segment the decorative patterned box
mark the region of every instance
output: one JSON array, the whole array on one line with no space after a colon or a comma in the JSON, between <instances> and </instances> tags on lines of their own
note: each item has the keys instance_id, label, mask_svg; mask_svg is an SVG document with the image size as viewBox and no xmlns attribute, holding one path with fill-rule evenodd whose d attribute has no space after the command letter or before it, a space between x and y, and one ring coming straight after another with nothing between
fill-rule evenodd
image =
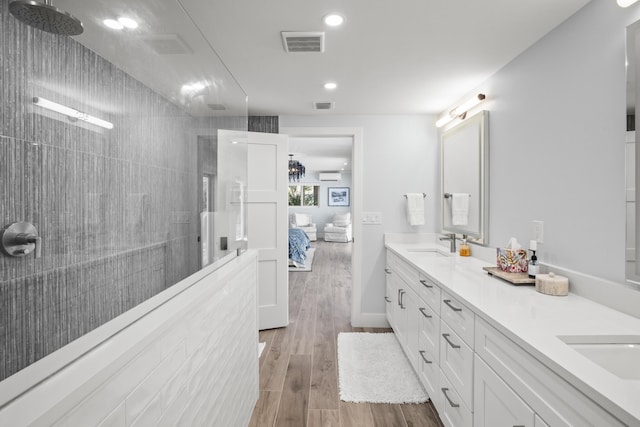
<instances>
[{"instance_id":1,"label":"decorative patterned box","mask_svg":"<svg viewBox=\"0 0 640 427\"><path fill-rule=\"evenodd\" d=\"M509 249L497 248L497 265L500 270L507 272L516 273L527 272L528 268L527 251L523 249L515 250Z\"/></svg>"}]
</instances>

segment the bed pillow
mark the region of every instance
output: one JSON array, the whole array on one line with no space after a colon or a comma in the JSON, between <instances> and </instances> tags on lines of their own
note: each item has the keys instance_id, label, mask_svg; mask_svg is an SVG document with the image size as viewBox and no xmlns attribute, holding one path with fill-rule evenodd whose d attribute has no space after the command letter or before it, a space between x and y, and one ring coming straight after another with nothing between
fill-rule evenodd
<instances>
[{"instance_id":1,"label":"bed pillow","mask_svg":"<svg viewBox=\"0 0 640 427\"><path fill-rule=\"evenodd\" d=\"M296 224L298 227L309 226L310 224L310 219L308 214L301 214L297 213L295 214L296 220Z\"/></svg>"},{"instance_id":2,"label":"bed pillow","mask_svg":"<svg viewBox=\"0 0 640 427\"><path fill-rule=\"evenodd\" d=\"M343 227L348 225L351 223L350 214L351 213L347 213L343 214L336 214L334 215L333 224L336 226Z\"/></svg>"}]
</instances>

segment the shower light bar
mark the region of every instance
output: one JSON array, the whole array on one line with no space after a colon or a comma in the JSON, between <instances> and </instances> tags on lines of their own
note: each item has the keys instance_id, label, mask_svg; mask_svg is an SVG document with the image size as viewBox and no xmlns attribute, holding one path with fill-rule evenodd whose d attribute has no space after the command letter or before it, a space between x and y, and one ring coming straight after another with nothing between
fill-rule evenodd
<instances>
[{"instance_id":1,"label":"shower light bar","mask_svg":"<svg viewBox=\"0 0 640 427\"><path fill-rule=\"evenodd\" d=\"M34 97L33 102L35 105L60 113L69 117L69 118L83 121L108 129L113 129L114 125L110 122L98 118L63 105L54 102L40 97Z\"/></svg>"},{"instance_id":2,"label":"shower light bar","mask_svg":"<svg viewBox=\"0 0 640 427\"><path fill-rule=\"evenodd\" d=\"M441 127L453 120L457 118L464 119L468 111L482 102L487 97L481 93L476 96L469 99L451 110L446 114L436 121L436 127Z\"/></svg>"}]
</instances>

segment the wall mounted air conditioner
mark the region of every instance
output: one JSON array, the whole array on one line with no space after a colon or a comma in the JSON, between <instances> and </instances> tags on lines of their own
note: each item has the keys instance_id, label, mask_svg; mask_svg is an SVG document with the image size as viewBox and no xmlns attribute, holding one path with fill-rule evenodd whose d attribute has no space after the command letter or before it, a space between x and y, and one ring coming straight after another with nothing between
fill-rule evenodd
<instances>
[{"instance_id":1,"label":"wall mounted air conditioner","mask_svg":"<svg viewBox=\"0 0 640 427\"><path fill-rule=\"evenodd\" d=\"M322 181L340 181L342 175L338 172L322 172L320 173L319 174L319 180Z\"/></svg>"}]
</instances>

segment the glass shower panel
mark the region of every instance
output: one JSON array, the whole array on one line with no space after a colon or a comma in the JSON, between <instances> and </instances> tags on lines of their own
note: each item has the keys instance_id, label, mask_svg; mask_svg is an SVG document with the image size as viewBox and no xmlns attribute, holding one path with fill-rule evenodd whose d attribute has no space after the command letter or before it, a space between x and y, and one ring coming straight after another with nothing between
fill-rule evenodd
<instances>
[{"instance_id":1,"label":"glass shower panel","mask_svg":"<svg viewBox=\"0 0 640 427\"><path fill-rule=\"evenodd\" d=\"M10 250L0 254L0 381L193 274L206 265L246 246L243 214L246 183L246 155L247 97L179 0L99 1L56 0L55 5L82 20L85 33L71 37L43 32L15 19L8 11L9 0L0 0L1 111L0 116L0 226L7 230L14 223L30 222L40 240L40 258L27 244L28 253L18 256ZM226 218L223 225L213 221L206 231L210 242L220 243L227 236L227 248L203 257L203 213ZM127 16L139 21L136 29L113 30L102 25L103 18ZM219 139L220 129L235 131L235 143Z\"/></svg>"}]
</instances>

